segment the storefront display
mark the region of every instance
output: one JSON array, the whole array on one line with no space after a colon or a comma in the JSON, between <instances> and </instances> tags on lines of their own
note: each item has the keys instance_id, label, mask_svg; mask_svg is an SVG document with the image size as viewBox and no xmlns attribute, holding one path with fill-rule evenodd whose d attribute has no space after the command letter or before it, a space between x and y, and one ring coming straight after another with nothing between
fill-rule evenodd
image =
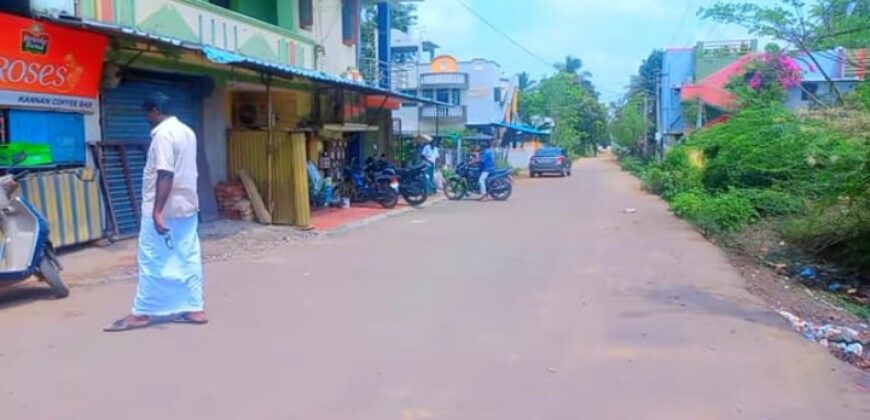
<instances>
[{"instance_id":1,"label":"storefront display","mask_svg":"<svg viewBox=\"0 0 870 420\"><path fill-rule=\"evenodd\" d=\"M0 166L9 167L9 155L23 151L29 155L23 163L32 173L22 181L22 193L49 222L53 245L60 247L88 242L102 237L105 229L103 203L99 195L100 174L87 166L86 150L88 122L97 123L99 109L98 92L102 76L103 59L109 41L102 35L7 14L0 14L0 24L4 34L0 39L0 143Z\"/></svg>"}]
</instances>

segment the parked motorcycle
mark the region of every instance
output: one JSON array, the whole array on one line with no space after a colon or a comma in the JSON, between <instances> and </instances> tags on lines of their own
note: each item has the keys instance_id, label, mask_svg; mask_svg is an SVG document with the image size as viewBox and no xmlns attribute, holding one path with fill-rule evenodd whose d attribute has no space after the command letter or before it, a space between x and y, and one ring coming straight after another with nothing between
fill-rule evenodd
<instances>
[{"instance_id":1,"label":"parked motorcycle","mask_svg":"<svg viewBox=\"0 0 870 420\"><path fill-rule=\"evenodd\" d=\"M397 176L399 181L399 187L398 192L409 205L414 206L419 206L425 203L428 198L426 170L427 166L423 164L405 168L398 168L390 162L383 158L371 161L367 166L370 178L374 174L380 174Z\"/></svg>"},{"instance_id":2,"label":"parked motorcycle","mask_svg":"<svg viewBox=\"0 0 870 420\"><path fill-rule=\"evenodd\" d=\"M25 198L15 194L18 189L18 181L25 176L27 172L23 171L14 174L8 173L0 177L0 229L2 236L0 243L0 286L20 282L34 276L48 284L53 295L58 298L68 297L69 290L59 274L62 266L49 239L49 229L47 221ZM10 171L26 159L26 153L19 153L14 156Z\"/></svg>"},{"instance_id":3,"label":"parked motorcycle","mask_svg":"<svg viewBox=\"0 0 870 420\"><path fill-rule=\"evenodd\" d=\"M394 208L398 203L398 195L399 183L397 177L393 174L383 171L376 171L369 165L365 168L359 168L352 162L350 166L346 167L344 171L344 179L339 188L340 195L343 197L349 197L353 203L374 202L378 203L383 207L389 209Z\"/></svg>"},{"instance_id":4,"label":"parked motorcycle","mask_svg":"<svg viewBox=\"0 0 870 420\"><path fill-rule=\"evenodd\" d=\"M466 162L462 162L456 168L455 173L448 178L445 189L445 195L451 200L460 200L466 197L471 193L480 194L479 181L480 171L477 166L470 165ZM509 199L512 194L512 184L513 182L510 169L494 170L487 179L487 194L495 200L500 201L505 201Z\"/></svg>"}]
</instances>

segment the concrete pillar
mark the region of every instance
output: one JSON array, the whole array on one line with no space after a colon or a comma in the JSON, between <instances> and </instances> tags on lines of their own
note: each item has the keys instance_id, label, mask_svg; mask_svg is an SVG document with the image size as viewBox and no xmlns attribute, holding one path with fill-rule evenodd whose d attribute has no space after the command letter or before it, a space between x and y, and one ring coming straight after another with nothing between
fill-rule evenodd
<instances>
[{"instance_id":1,"label":"concrete pillar","mask_svg":"<svg viewBox=\"0 0 870 420\"><path fill-rule=\"evenodd\" d=\"M392 6L386 2L380 2L377 6L377 25L378 29L377 33L378 57L378 68L380 87L390 89L392 76L391 71L391 41L390 37L391 29L391 10Z\"/></svg>"},{"instance_id":2,"label":"concrete pillar","mask_svg":"<svg viewBox=\"0 0 870 420\"><path fill-rule=\"evenodd\" d=\"M311 228L311 213L309 199L309 190L306 161L306 137L304 133L291 133L290 137L292 177L293 186L292 193L293 197L294 225L302 229L307 229Z\"/></svg>"}]
</instances>

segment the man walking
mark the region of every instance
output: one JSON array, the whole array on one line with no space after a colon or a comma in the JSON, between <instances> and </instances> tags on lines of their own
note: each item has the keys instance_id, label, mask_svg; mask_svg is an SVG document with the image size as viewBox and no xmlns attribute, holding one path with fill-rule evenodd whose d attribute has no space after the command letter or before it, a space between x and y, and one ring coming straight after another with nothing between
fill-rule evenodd
<instances>
[{"instance_id":1,"label":"man walking","mask_svg":"<svg viewBox=\"0 0 870 420\"><path fill-rule=\"evenodd\" d=\"M169 321L182 323L203 324L208 322L204 311L203 292L203 275L198 227L198 213L199 207L197 189L196 136L191 129L171 114L169 97L159 92L149 96L143 105L147 120L153 128L151 132L152 141L148 153L143 177L142 210L138 258L139 281L131 314L111 324L105 331L123 331L146 327L157 321Z\"/></svg>"}]
</instances>

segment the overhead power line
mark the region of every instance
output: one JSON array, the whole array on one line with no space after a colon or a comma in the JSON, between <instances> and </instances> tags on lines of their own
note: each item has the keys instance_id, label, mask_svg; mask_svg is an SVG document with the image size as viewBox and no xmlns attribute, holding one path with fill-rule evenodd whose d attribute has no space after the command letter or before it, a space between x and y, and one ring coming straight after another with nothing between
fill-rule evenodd
<instances>
[{"instance_id":1,"label":"overhead power line","mask_svg":"<svg viewBox=\"0 0 870 420\"><path fill-rule=\"evenodd\" d=\"M671 46L681 32L682 32L683 26L688 16L689 12L695 5L695 0L691 0L687 5L673 35L668 43L668 46Z\"/></svg>"},{"instance_id":2,"label":"overhead power line","mask_svg":"<svg viewBox=\"0 0 870 420\"><path fill-rule=\"evenodd\" d=\"M513 38L497 26L489 21L480 13L475 10L463 0L454 0L479 20L507 40L512 44L547 66L553 67L553 63L539 55Z\"/></svg>"}]
</instances>

